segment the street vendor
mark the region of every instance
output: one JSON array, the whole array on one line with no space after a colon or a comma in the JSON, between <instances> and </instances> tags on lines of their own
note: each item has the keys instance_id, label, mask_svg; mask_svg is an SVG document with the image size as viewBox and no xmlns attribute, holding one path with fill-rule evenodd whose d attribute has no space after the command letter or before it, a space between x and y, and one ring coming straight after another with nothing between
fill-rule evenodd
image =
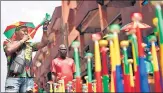
<instances>
[{"instance_id":1,"label":"street vendor","mask_svg":"<svg viewBox=\"0 0 163 93\"><path fill-rule=\"evenodd\" d=\"M42 41L40 42L35 43L27 42L30 38L28 33L28 29L27 26L21 25L16 27L15 34L16 38L10 42L4 43L3 45L6 56L8 59L7 65L8 69L7 77L5 86L5 90L7 93L12 92L25 92L23 93L27 92L32 91L33 86L34 88L34 84L33 77L35 77L31 75L30 71L32 63L32 52L36 51L42 48L47 45L48 41L47 36L47 26L49 25L49 21L46 21L43 26L43 32Z\"/></svg>"},{"instance_id":2,"label":"street vendor","mask_svg":"<svg viewBox=\"0 0 163 93\"><path fill-rule=\"evenodd\" d=\"M57 81L60 80L64 77L65 77L64 80L65 87L67 86L65 85L69 82L67 81L72 81L74 77L73 78L75 71L75 64L73 59L66 56L67 54L67 49L65 45L63 44L62 43L59 47L59 57L58 57L53 60L52 59L51 67L52 65L51 70L51 72L58 78L54 79Z\"/></svg>"}]
</instances>

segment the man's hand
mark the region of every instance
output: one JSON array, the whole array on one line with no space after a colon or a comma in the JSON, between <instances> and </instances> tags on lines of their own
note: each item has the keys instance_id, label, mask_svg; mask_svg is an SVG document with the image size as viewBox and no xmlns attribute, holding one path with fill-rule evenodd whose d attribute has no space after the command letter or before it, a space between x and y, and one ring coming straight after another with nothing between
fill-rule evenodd
<instances>
[{"instance_id":1,"label":"man's hand","mask_svg":"<svg viewBox=\"0 0 163 93\"><path fill-rule=\"evenodd\" d=\"M45 21L45 23L43 25L43 31L47 31L47 28L49 24L49 21Z\"/></svg>"},{"instance_id":2,"label":"man's hand","mask_svg":"<svg viewBox=\"0 0 163 93\"><path fill-rule=\"evenodd\" d=\"M47 27L48 26L50 21L45 21L45 24L44 22L43 27Z\"/></svg>"},{"instance_id":3,"label":"man's hand","mask_svg":"<svg viewBox=\"0 0 163 93\"><path fill-rule=\"evenodd\" d=\"M28 40L29 40L30 36L29 38L29 35L24 35L23 39L21 40L24 42Z\"/></svg>"},{"instance_id":4,"label":"man's hand","mask_svg":"<svg viewBox=\"0 0 163 93\"><path fill-rule=\"evenodd\" d=\"M57 73L57 76L56 81L61 80L61 75L62 77L61 73Z\"/></svg>"}]
</instances>

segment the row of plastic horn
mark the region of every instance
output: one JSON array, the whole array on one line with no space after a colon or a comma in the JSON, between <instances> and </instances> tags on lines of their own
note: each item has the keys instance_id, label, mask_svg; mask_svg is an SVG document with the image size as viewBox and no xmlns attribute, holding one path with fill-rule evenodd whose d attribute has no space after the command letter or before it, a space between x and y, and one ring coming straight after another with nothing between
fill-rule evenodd
<instances>
[{"instance_id":1,"label":"row of plastic horn","mask_svg":"<svg viewBox=\"0 0 163 93\"><path fill-rule=\"evenodd\" d=\"M133 22L129 24L122 28L122 30L124 30L128 32L127 34L129 35L129 40L131 40L132 46L132 52L134 56L133 59L134 59L134 63L135 79L135 91L139 91L146 92L150 91L149 88L145 62L144 57L144 47L142 41L142 36L140 30L140 28L149 28L151 27L143 23L141 23L142 19L142 15L139 13L133 13L131 18ZM126 82L129 80L128 73L129 75L129 66L127 62L127 55L126 46L128 45L123 46L127 41L126 42L124 41L122 45L123 47L123 52L125 56L124 61L125 65L124 66L125 69L124 74L124 81L125 85L124 87L122 83L121 72L121 64L119 43L118 38L118 34L120 30L120 26L119 26L115 24L113 25L111 25L109 29L112 34L106 35L105 38L107 38L110 42L110 51L114 50L114 52L110 52L112 56L113 54L117 56L116 59L113 55L111 58L111 60L113 67L113 75L114 73L114 68L116 68L115 71L115 76L114 74L117 83L116 84L116 91L119 92L124 92L122 91L128 92L132 90L132 89L126 86L130 82ZM100 75L101 69L101 62L99 44L101 37L99 34L93 34L92 37L94 38L92 38L95 43L95 69L97 84L97 91L99 92L106 91L104 87L105 87L104 81L103 83L103 87L104 89L102 91L102 82L100 78L98 78L102 75ZM157 64L156 55L157 57L156 52L152 47L153 50L152 55L155 59L154 60L156 61L155 64L156 62ZM102 47L106 46L108 44L104 41L100 41L103 42L103 46ZM150 36L154 38L148 39L150 40L148 41L155 41L154 36ZM157 88L156 91L160 91L161 88ZM156 81L160 81L159 76ZM105 68L105 65L103 65L103 68ZM156 67L157 69L158 65L158 63ZM152 42L153 46L154 47L154 43L153 44ZM160 87L161 87L160 83L159 86ZM114 61L115 63L115 64L113 63ZM102 59L104 60L103 57ZM140 67L140 71L139 69ZM157 73L159 73L158 71ZM134 26L136 27L133 27ZM155 56L154 54L155 53Z\"/></svg>"},{"instance_id":2,"label":"row of plastic horn","mask_svg":"<svg viewBox=\"0 0 163 93\"><path fill-rule=\"evenodd\" d=\"M108 41L106 40L101 40L99 41L101 48L101 52L103 52L102 55L102 65L103 69L102 67L103 71L102 70L103 74L103 78L102 76L103 82L103 91L106 92L106 91L109 92L109 90L110 90L108 86L109 84L108 85L109 79L109 78L107 70L107 66L108 66L106 62L106 53L108 49L105 47L109 44L107 43ZM87 87L85 87L85 83L84 86L84 91L85 89L86 88L88 88L88 92L92 92L92 89L89 88L90 85L88 84L91 84L91 80L92 75L89 75L92 73L88 71L90 70L91 70L91 66L89 66L91 61L90 61L92 57L92 54L90 53L86 53L86 57L88 61L87 68L88 66L87 70L88 72L87 73L88 77L86 77L87 79L86 78L87 84L86 83ZM114 82L112 82L114 80L113 76L113 72L111 76L111 80L112 80L111 82L112 86L111 84L111 92L115 92L115 89L113 88ZM122 42L123 46L125 45L127 41L124 41ZM132 87L133 85L133 80L131 79L132 80L128 79L130 80L126 82L132 81L130 82L132 82ZM115 70L113 70L114 68L113 63L112 65L112 72ZM133 74L131 70L131 78L133 78ZM112 57L116 56L112 53L114 52L110 52L114 55L111 55L111 57ZM112 45L110 45L111 49L112 50L114 51L112 47ZM129 66L132 71L131 67L132 69L131 65ZM130 63L132 62L130 59ZM116 58L111 58L114 59ZM90 81L88 81L89 79Z\"/></svg>"},{"instance_id":3,"label":"row of plastic horn","mask_svg":"<svg viewBox=\"0 0 163 93\"><path fill-rule=\"evenodd\" d=\"M108 77L108 73L106 72L107 68L105 64L106 64L105 54L105 50L104 48L100 50L103 51L104 49L104 52L102 52L103 56L104 56L103 61L104 61L103 68L104 68L103 73L103 85L102 87L101 72L101 64L100 51L99 42L98 42L101 38L102 37L98 34L93 34L92 37L93 42L94 40L95 62L95 69L96 87L96 91L99 92L107 92L111 91L107 89L108 85L107 81ZM116 84L116 89L114 89L118 92L123 92L124 90L122 82L121 71L121 66L120 51L118 38L118 34L120 31L120 26L118 25L111 25L109 29L109 30L112 34L113 40L111 40L112 42L112 47L115 53L110 54L113 55L113 54L117 56L115 59L114 56L112 56L111 61L114 65L115 67L112 68L116 68L115 71L113 71L115 78L114 78L117 83ZM74 55L76 66L76 92L81 92L81 87L80 80L81 82L80 69L80 62L79 57L78 48L80 45L81 44L77 41L73 42L72 46L74 49ZM147 84L148 86L147 76L146 72L142 72L147 68L143 68L145 67L144 64L140 64L142 73L140 73L143 79L142 80L144 81L141 81L143 86L142 87L142 91L148 91L148 88L144 87L144 84ZM140 21L142 19L139 15L141 14L137 13L134 13L132 17L133 22L132 25L138 24L139 26L138 21ZM139 38L138 43L142 43L140 30L138 26L135 27L137 35L140 39ZM140 57L139 59L143 61L140 63L144 63L144 62L143 58L141 58L143 54L142 46L140 44L140 47L138 49L140 53ZM135 83L138 84L138 88L137 91L141 90L139 89L140 85L139 83ZM140 82L140 79L139 78L136 80ZM104 47L107 45L105 42L105 46L101 46ZM139 72L138 70L136 73ZM136 75L140 76L139 74ZM87 59L90 60L90 58ZM127 91L126 89L125 91Z\"/></svg>"},{"instance_id":4,"label":"row of plastic horn","mask_svg":"<svg viewBox=\"0 0 163 93\"><path fill-rule=\"evenodd\" d=\"M108 50L104 48L108 45L108 42L106 41L98 41L101 39L101 35L99 34L93 34L92 37L93 42L94 40L94 45L95 51L94 49L95 55L95 77L97 82L96 83L96 91L99 92L108 92L110 91L108 87L108 77L107 66L108 66L106 62L106 50ZM121 70L120 61L121 63L120 57L119 46L118 35L117 33L119 32L120 28L118 25L111 25L110 30L113 34L113 41L115 45L114 46L113 45L115 54L114 57L115 55L118 57L114 58L110 58L115 61L112 61L112 63L116 63L116 77L118 84L117 82L116 86L118 90L116 91L121 92L123 92L123 88L122 79L120 75ZM101 46L102 58L102 67L101 66L100 49L99 42ZM100 77L102 76L101 73L102 68L103 68L103 82L102 84L102 79Z\"/></svg>"},{"instance_id":5,"label":"row of plastic horn","mask_svg":"<svg viewBox=\"0 0 163 93\"><path fill-rule=\"evenodd\" d=\"M163 89L163 28L162 23L163 25L163 19L161 6L163 3L163 1L159 0L161 1L151 1L151 4L155 6L156 15L157 21L153 22L155 24L157 31L156 32L158 33L158 37L159 41L158 39L159 42L160 52L159 51L160 55L160 69L162 77L161 76L162 82L162 87L159 87ZM156 86L155 89L157 88Z\"/></svg>"},{"instance_id":6,"label":"row of plastic horn","mask_svg":"<svg viewBox=\"0 0 163 93\"><path fill-rule=\"evenodd\" d=\"M119 48L118 34L117 33L119 32L120 28L118 25L111 25L110 30L113 34L112 36L113 38L114 45L110 46L110 48L113 48L113 52L114 50L116 56L118 57L116 58L112 58L111 57L113 65L115 62L116 64L115 63L116 69L116 73L114 72L112 72L116 74L117 75L112 75L117 77L115 78L118 83L116 85L117 88L116 91L121 91L122 93L123 89L122 79L120 75L121 75L121 64ZM100 53L99 42L98 42L101 38L102 37L98 34L93 34L92 37L93 41L94 39L95 45L95 72L96 82L97 80L96 85L96 91L99 92L103 92L103 90L108 92L109 91L108 88L108 83L104 84L105 83L105 79L103 84L103 87L105 89L102 89L101 71L101 62ZM74 47L74 53L77 54L73 57L75 57L76 67L77 65L76 69L78 78L79 81L80 79L80 68L79 61L78 48L80 44L79 42L75 41L74 43L73 41L72 47ZM104 78L108 77L106 72L105 74L103 73L104 77ZM77 85L78 87L82 85L80 84L78 80L77 83L78 81ZM89 54L88 61L89 62L91 54ZM107 67L103 67L106 69L102 72L104 72L107 70ZM75 88L77 89L81 89L81 87L79 88ZM105 47L107 44L108 43L105 43ZM113 55L113 53L111 52L112 54L110 55ZM104 65L102 66L106 66L108 65ZM81 91L82 90L78 91L81 92ZM103 60L105 59L104 57ZM103 51L102 49L101 51ZM113 67L114 69L114 66ZM88 74L89 76L89 73Z\"/></svg>"},{"instance_id":7,"label":"row of plastic horn","mask_svg":"<svg viewBox=\"0 0 163 93\"><path fill-rule=\"evenodd\" d=\"M110 27L112 32L114 33L108 35L104 37L108 39L106 40L100 40L101 38L99 34L93 34L92 37L95 42L95 73L97 82L96 85L97 85L96 87L97 89L95 90L98 92L110 92L108 81L110 80L108 80L109 78L107 70L108 71L107 65L108 67L106 60L106 55L107 57L106 53L108 49L105 47L108 45L108 41L110 41L110 47L111 63L112 67L111 82L112 86L111 84L111 92L115 92L115 84L114 86L115 82L114 81L118 82L116 83L117 91L123 91L123 88L122 79L120 75L121 75L121 67L120 62L121 62L119 50L120 50L119 47L118 37L117 33L120 28L118 25L111 25L111 27ZM98 77L101 77L101 64L100 60L101 62L100 53L100 48L101 47L102 57L101 55L102 59L102 75L103 73L102 78L103 82L102 84L101 78ZM124 80L124 82L129 82L128 80L131 80L129 79L127 80ZM126 43L124 42L126 41L122 42L122 43ZM115 55L117 56L115 59ZM131 85L129 83L127 84ZM98 86L100 88L97 88ZM117 77L112 77L115 76ZM113 80L116 79L118 80ZM100 46L99 48L99 44ZM125 85L127 85L126 83Z\"/></svg>"},{"instance_id":8,"label":"row of plastic horn","mask_svg":"<svg viewBox=\"0 0 163 93\"><path fill-rule=\"evenodd\" d=\"M76 79L71 80L73 81L69 81L67 85L66 84L67 88L67 92L76 92ZM88 77L86 75L85 80L86 80L86 84L81 84L82 86L81 85L82 89L81 91L84 92L88 92ZM94 79L91 83L91 87L92 91L91 89L92 92L96 90L93 90L95 86L94 87L95 83L94 85L95 81Z\"/></svg>"},{"instance_id":9,"label":"row of plastic horn","mask_svg":"<svg viewBox=\"0 0 163 93\"><path fill-rule=\"evenodd\" d=\"M67 92L75 92L74 88L73 87L72 82L69 82L67 85ZM96 80L93 80L91 84L92 86L91 85L92 89L91 91L94 92L96 92ZM86 84L82 84L82 92L89 92L87 82Z\"/></svg>"},{"instance_id":10,"label":"row of plastic horn","mask_svg":"<svg viewBox=\"0 0 163 93\"><path fill-rule=\"evenodd\" d=\"M145 63L144 56L145 55L144 52L142 40L141 29L150 28L147 24L141 23L142 19L142 15L139 13L133 13L131 17L131 18L133 22L128 24L121 29L122 30L127 31L130 42L131 40L132 46L132 50L134 62L134 66L135 82L135 91L138 92L147 92L151 91L149 89L148 80ZM109 27L109 31L113 34L109 37L105 36L109 40L110 46L110 51L111 51L111 47L114 52L111 52L111 55L115 55L117 56L116 58L113 56L111 57L111 61L113 66L113 75L115 72L115 78L114 78L116 82L116 87L115 91L118 92L123 92L125 88L125 91L129 91L129 89L125 87L124 86L122 82L121 71L121 67L120 50L118 38L118 34L120 31L120 26L116 25L112 25ZM105 91L109 91L110 90L101 89L105 87L105 84L103 85L104 87L102 87L101 72L101 62L100 53L99 42L98 42L101 38L102 37L98 34L93 34L92 37L92 39L95 43L94 48L95 46L95 75L97 83L96 91L99 92ZM80 44L76 44L78 43L76 42L73 47L74 47L75 53L77 55L73 56L75 57L75 61L77 65L77 69L76 67L77 72L78 80L80 80L80 63L79 59L78 48ZM80 88L76 88L76 89L81 89L81 85L79 81L77 84L78 84ZM129 66L125 64L125 66L126 66L128 67ZM158 78L157 81L160 81ZM125 81L127 80L125 79L124 79ZM80 92L82 90L78 91ZM111 39L112 36L112 41ZM162 41L161 39L160 41ZM127 73L126 71L125 73ZM127 83L126 81L125 83ZM157 92L157 89L156 90Z\"/></svg>"},{"instance_id":11,"label":"row of plastic horn","mask_svg":"<svg viewBox=\"0 0 163 93\"><path fill-rule=\"evenodd\" d=\"M75 92L82 92L82 83L80 73L80 62L78 49L80 45L80 42L79 41L74 41L72 44L73 49L74 47L74 56L76 67L76 77L75 80L76 78L75 84L76 82L75 87ZM91 53L87 53L85 57L86 59L87 57L88 62L87 69L88 67L87 73L89 78L88 79L88 92L92 92L93 91L92 88L92 78L91 80L92 76L91 67L92 69L91 63L91 59L93 55Z\"/></svg>"},{"instance_id":12,"label":"row of plastic horn","mask_svg":"<svg viewBox=\"0 0 163 93\"><path fill-rule=\"evenodd\" d=\"M144 92L148 92L150 91L148 83L148 78L146 73L145 64L144 55L144 50L142 40L141 30L147 28L151 28L148 25L141 22L143 18L141 13L133 13L131 17L131 18L133 22L128 24L121 29L122 30L127 31L129 40L131 40L133 53L134 57L134 63L136 64L134 68L136 75L135 74L136 78L135 82L136 84L136 90L138 90ZM161 43L163 40L163 39L160 38L163 33L163 28L161 26L161 28L159 27L160 25L162 21L162 15L161 11L160 2L155 1L151 1L153 5L157 6L156 7L156 9L157 15L156 13L157 18L153 19L153 24L156 26L157 30L157 31L154 30L156 36L158 36L160 48L160 65L161 69L159 72L159 66L156 52L155 43L157 40L155 36L152 36L154 35L148 37L148 40L151 44L151 48L152 58L154 59L150 60L153 62L154 71L154 75L155 85L159 85L156 87L155 88L155 92L161 92L162 90L161 86L163 87L161 84L162 80L161 79L160 73L163 72L162 66L163 62L163 51L162 53L163 47L161 50ZM159 28L162 29L162 31L159 31L159 30ZM159 34L157 33L159 32ZM138 54L137 52L138 50ZM139 87L140 85L140 89ZM162 78L163 80L163 77ZM146 85L148 86L145 86Z\"/></svg>"},{"instance_id":13,"label":"row of plastic horn","mask_svg":"<svg viewBox=\"0 0 163 93\"><path fill-rule=\"evenodd\" d=\"M128 37L132 45L132 50L134 62L134 67L135 77L135 91L140 91L145 92L149 91L149 88L146 71L144 59L144 44L142 42L142 36L140 30L140 28L147 28L151 27L143 23L141 23L142 19L142 15L139 13L133 13L131 18L132 18L133 23L131 23L123 27L121 30L125 30L127 31ZM153 59L152 60L155 71L154 72L155 84L159 86L154 88L157 93L158 91L161 92L161 81L159 71L158 59L157 58L156 49L155 47L156 37L152 35L148 37L148 41L151 42L152 47L151 50ZM125 85L124 87L125 91L129 91L126 87ZM124 47L123 50L126 56L126 50ZM126 60L125 58L124 62ZM136 27L131 27L134 26ZM127 64L126 66L128 67ZM136 32L136 36L135 34ZM140 67L140 71L139 69Z\"/></svg>"},{"instance_id":14,"label":"row of plastic horn","mask_svg":"<svg viewBox=\"0 0 163 93\"><path fill-rule=\"evenodd\" d=\"M61 78L62 79L57 81L59 82L55 83L53 81L49 81L48 83L50 86L50 90L49 91L50 93L55 92L65 92L65 88L64 79L65 78L67 77L65 76ZM54 87L53 88L53 86L54 86Z\"/></svg>"},{"instance_id":15,"label":"row of plastic horn","mask_svg":"<svg viewBox=\"0 0 163 93\"><path fill-rule=\"evenodd\" d=\"M67 92L76 92L76 88L74 84L76 80L75 78L73 81L69 81L67 85L66 84L67 88ZM82 90L80 91L85 92L89 92L90 90L87 88L90 87L89 85L88 87L88 80L87 75L85 78L87 82L85 83L87 84L82 84ZM91 84L91 92L96 92L96 80L92 80Z\"/></svg>"},{"instance_id":16,"label":"row of plastic horn","mask_svg":"<svg viewBox=\"0 0 163 93\"><path fill-rule=\"evenodd\" d=\"M82 89L84 89L82 90L83 92L96 92L96 80L92 80L91 78L93 77L90 77L90 75L89 74L86 74L89 75L89 76L86 76L84 77L86 81L86 84L83 84ZM88 63L89 64L89 63ZM87 69L88 69L88 68ZM91 79L91 80L90 79Z\"/></svg>"},{"instance_id":17,"label":"row of plastic horn","mask_svg":"<svg viewBox=\"0 0 163 93\"><path fill-rule=\"evenodd\" d=\"M67 85L66 84L67 88L67 92L76 92L75 88L76 80L76 79L71 80L73 81L69 81Z\"/></svg>"},{"instance_id":18,"label":"row of plastic horn","mask_svg":"<svg viewBox=\"0 0 163 93\"><path fill-rule=\"evenodd\" d=\"M82 92L82 86L80 72L80 62L79 58L78 47L80 46L80 42L79 41L74 41L72 44L73 49L74 47L74 56L76 67L76 85L74 86L76 86L75 90L77 91L75 92ZM87 68L88 68L87 72L88 76L88 92L92 92L92 83L91 85L92 79L91 64L91 59L93 55L91 54L93 53L87 53L85 57L86 58L87 58L88 63ZM97 75L96 77L98 77ZM99 86L98 88L100 88ZM96 80L97 82L97 79Z\"/></svg>"},{"instance_id":19,"label":"row of plastic horn","mask_svg":"<svg viewBox=\"0 0 163 93\"><path fill-rule=\"evenodd\" d=\"M92 80L91 84L90 82L88 82L88 78L85 78L87 82L86 82L86 84L82 84L82 92L87 92L90 93L90 92L96 92L96 80ZM87 76L86 76L87 77ZM89 84L90 83L90 84ZM90 86L91 85L91 86ZM90 87L91 87L91 88Z\"/></svg>"},{"instance_id":20,"label":"row of plastic horn","mask_svg":"<svg viewBox=\"0 0 163 93\"><path fill-rule=\"evenodd\" d=\"M135 91L138 92L148 92L150 91L148 81L148 76L147 76L145 60L144 55L145 57L144 50L144 45L142 41L142 37L141 32L142 29L150 28L150 26L141 22L143 18L141 13L133 13L131 17L131 18L133 22L130 23L123 27L121 30L126 31L127 31L128 37L132 45L132 50L134 62L135 85ZM119 31L120 31L120 26L116 25L111 25L109 29L112 34L111 37L112 37L112 41L111 40L110 44L112 43L113 47L109 46L115 51L110 55L114 55L118 56L116 58L112 56L111 60L114 65L112 70L114 75L114 69L115 69L115 75L112 76L116 76L115 78L117 83L116 84L116 91L119 92L123 92L123 91L127 92L133 91L133 88L129 87L127 87L127 84L129 84L129 78L128 76L130 71L129 70L129 66L127 62L127 52L126 54L127 41L122 43L123 51L124 56L125 54L124 61L124 69L125 67L124 76L124 81L125 85L124 87L122 83L121 72L121 64L119 43L118 39L118 35ZM107 84L109 83L105 82L109 78L107 78L107 72L105 72L106 66L105 58L102 58L104 61L102 65L104 70L103 72L103 76L106 76L106 77L103 77L103 88L105 89L102 89L102 80L100 79L101 75L101 62L100 53L99 42L98 42L101 38L101 36L97 34L93 34L92 37L94 38L92 38L95 43L95 75L97 82L97 92L102 92L102 91L106 92L110 91L107 88ZM154 68L154 72L155 86L158 85L155 89L156 92L161 92L161 81L160 77L159 70L158 62L156 53L155 44L156 39L155 36L149 36L148 39L152 46L151 50L153 59L151 60L153 63ZM152 2L152 4L156 6L156 10L158 19L158 28L160 29L159 33L160 51L160 56L161 60L160 65L162 73L163 71L162 64L163 64L162 60L163 56L162 57L163 49L163 43L162 45L163 39L162 40L163 34L163 29L161 25L162 19L162 15L161 11L160 2ZM104 47L108 44L104 42L106 41L100 41L105 43L103 44L101 49L103 57L105 57L105 51L108 50L103 48ZM107 39L110 40L110 37ZM125 47L123 44L125 44L126 43ZM114 61L115 63L115 64L113 63ZM105 78L106 78L106 80L104 79ZM106 89L105 87L106 85Z\"/></svg>"}]
</instances>

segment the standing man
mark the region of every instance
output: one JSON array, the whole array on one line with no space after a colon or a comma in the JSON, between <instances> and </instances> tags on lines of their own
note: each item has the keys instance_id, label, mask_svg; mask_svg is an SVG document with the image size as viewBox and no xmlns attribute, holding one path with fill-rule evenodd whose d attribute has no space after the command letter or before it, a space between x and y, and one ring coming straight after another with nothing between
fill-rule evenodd
<instances>
[{"instance_id":1,"label":"standing man","mask_svg":"<svg viewBox=\"0 0 163 93\"><path fill-rule=\"evenodd\" d=\"M73 78L75 71L75 67L74 60L71 58L66 57L67 53L67 49L65 45L63 44L62 43L59 47L59 57L55 58L52 62L51 72L58 78L55 78L56 82L57 81L62 79L62 77L66 76L64 79L64 84L66 88L66 84L69 82L67 81L72 81L73 79Z\"/></svg>"},{"instance_id":2,"label":"standing man","mask_svg":"<svg viewBox=\"0 0 163 93\"><path fill-rule=\"evenodd\" d=\"M40 42L35 43L27 42L29 39L29 35L27 35L28 30L26 26L21 26L17 27L15 31L16 39L8 43L5 43L3 44L5 53L8 61L7 65L8 69L7 77L5 87L5 91L8 92L30 92L34 86L33 76L32 76L30 72L32 60L32 52L40 49L47 45L48 41L47 36L47 27L49 24L49 22L45 22L43 26L43 34L42 41Z\"/></svg>"}]
</instances>

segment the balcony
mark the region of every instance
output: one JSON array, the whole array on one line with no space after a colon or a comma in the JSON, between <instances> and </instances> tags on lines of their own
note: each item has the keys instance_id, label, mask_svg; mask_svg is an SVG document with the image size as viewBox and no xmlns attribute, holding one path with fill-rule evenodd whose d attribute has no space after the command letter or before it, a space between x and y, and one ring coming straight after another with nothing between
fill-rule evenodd
<instances>
[{"instance_id":1,"label":"balcony","mask_svg":"<svg viewBox=\"0 0 163 93\"><path fill-rule=\"evenodd\" d=\"M68 27L69 35L73 29L73 28L75 25L75 11L76 10L70 9L68 20Z\"/></svg>"},{"instance_id":2,"label":"balcony","mask_svg":"<svg viewBox=\"0 0 163 93\"><path fill-rule=\"evenodd\" d=\"M84 20L82 19L86 19L85 18L90 11L98 8L98 6L96 2L97 1L81 1L77 7L76 18L75 16L76 21L75 19L75 25L76 27L80 25L79 24Z\"/></svg>"},{"instance_id":3,"label":"balcony","mask_svg":"<svg viewBox=\"0 0 163 93\"><path fill-rule=\"evenodd\" d=\"M61 18L60 20L61 16L61 10L62 12L61 7L61 6L57 7L56 7L53 13L50 26L51 29L50 32L47 33L51 33L51 31L55 31L59 29L60 27L59 23L60 25L61 21Z\"/></svg>"}]
</instances>

